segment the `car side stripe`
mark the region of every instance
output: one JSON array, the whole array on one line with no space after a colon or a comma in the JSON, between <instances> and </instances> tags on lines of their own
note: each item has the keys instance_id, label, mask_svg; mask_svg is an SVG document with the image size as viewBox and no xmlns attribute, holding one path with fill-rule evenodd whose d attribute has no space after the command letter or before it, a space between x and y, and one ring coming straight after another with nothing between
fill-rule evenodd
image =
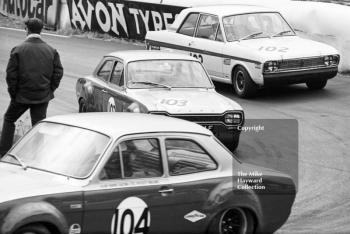
<instances>
[{"instance_id":1,"label":"car side stripe","mask_svg":"<svg viewBox=\"0 0 350 234\"><path fill-rule=\"evenodd\" d=\"M203 54L219 57L224 58L228 58L241 61L252 63L259 65L263 64L259 61L252 60L234 56L209 51L197 49L189 47L177 45L172 44L158 41L150 40L146 40L146 44L147 43L152 46L166 47L167 48L173 49L186 51Z\"/></svg>"}]
</instances>

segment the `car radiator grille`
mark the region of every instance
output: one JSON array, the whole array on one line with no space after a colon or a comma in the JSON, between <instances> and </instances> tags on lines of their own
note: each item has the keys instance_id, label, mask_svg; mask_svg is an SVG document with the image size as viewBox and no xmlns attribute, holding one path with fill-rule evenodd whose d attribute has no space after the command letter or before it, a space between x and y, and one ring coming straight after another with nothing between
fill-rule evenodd
<instances>
[{"instance_id":1,"label":"car radiator grille","mask_svg":"<svg viewBox=\"0 0 350 234\"><path fill-rule=\"evenodd\" d=\"M149 112L152 114L163 115L167 116L181 119L193 122L198 123L215 124L214 123L220 124L220 123L224 124L225 122L225 116L224 114L220 115L192 115L178 114L172 115L165 112ZM236 124L234 125L238 125L240 124Z\"/></svg>"},{"instance_id":2,"label":"car radiator grille","mask_svg":"<svg viewBox=\"0 0 350 234\"><path fill-rule=\"evenodd\" d=\"M296 69L303 68L308 68L321 66L325 66L323 57L315 57L313 58L294 59L285 60L281 61L279 65L279 69L284 70Z\"/></svg>"}]
</instances>

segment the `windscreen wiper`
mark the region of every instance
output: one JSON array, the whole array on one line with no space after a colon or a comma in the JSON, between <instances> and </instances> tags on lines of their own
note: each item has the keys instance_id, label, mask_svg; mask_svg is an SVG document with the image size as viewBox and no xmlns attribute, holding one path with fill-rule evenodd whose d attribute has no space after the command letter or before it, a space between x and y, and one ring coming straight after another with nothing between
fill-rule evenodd
<instances>
[{"instance_id":1,"label":"windscreen wiper","mask_svg":"<svg viewBox=\"0 0 350 234\"><path fill-rule=\"evenodd\" d=\"M282 31L273 35L272 36L272 37L281 36L284 34L285 34L293 31L290 30L284 30L286 31Z\"/></svg>"},{"instance_id":2,"label":"windscreen wiper","mask_svg":"<svg viewBox=\"0 0 350 234\"><path fill-rule=\"evenodd\" d=\"M145 81L129 81L129 83L134 84L143 84L148 85L161 87L166 88L170 90L171 90L172 87L167 85L157 83L153 82Z\"/></svg>"},{"instance_id":3,"label":"windscreen wiper","mask_svg":"<svg viewBox=\"0 0 350 234\"><path fill-rule=\"evenodd\" d=\"M263 34L263 32L255 32L257 33L253 33L245 36L239 39L238 41L244 40L256 37L257 36Z\"/></svg>"},{"instance_id":4,"label":"windscreen wiper","mask_svg":"<svg viewBox=\"0 0 350 234\"><path fill-rule=\"evenodd\" d=\"M15 160L19 162L20 166L25 170L27 169L27 165L16 155L14 154L8 153L5 155L7 155L15 159Z\"/></svg>"}]
</instances>

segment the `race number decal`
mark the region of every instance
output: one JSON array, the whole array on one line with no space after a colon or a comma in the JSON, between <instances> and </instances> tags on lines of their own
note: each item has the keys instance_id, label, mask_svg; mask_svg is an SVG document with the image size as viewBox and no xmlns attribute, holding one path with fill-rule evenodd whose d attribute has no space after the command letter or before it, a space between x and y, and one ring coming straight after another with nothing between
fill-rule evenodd
<instances>
[{"instance_id":1,"label":"race number decal","mask_svg":"<svg viewBox=\"0 0 350 234\"><path fill-rule=\"evenodd\" d=\"M269 46L263 47L265 46L262 46L258 49L261 51L273 52L275 51L279 52L284 53L288 52L289 48L287 47L281 47Z\"/></svg>"},{"instance_id":2,"label":"race number decal","mask_svg":"<svg viewBox=\"0 0 350 234\"><path fill-rule=\"evenodd\" d=\"M110 97L108 101L108 105L107 110L109 112L114 112L116 111L116 107L115 102L113 97Z\"/></svg>"},{"instance_id":3,"label":"race number decal","mask_svg":"<svg viewBox=\"0 0 350 234\"><path fill-rule=\"evenodd\" d=\"M162 99L160 103L163 104L174 106L186 106L188 102L187 100L183 100L169 99Z\"/></svg>"},{"instance_id":4,"label":"race number decal","mask_svg":"<svg viewBox=\"0 0 350 234\"><path fill-rule=\"evenodd\" d=\"M191 56L197 59L202 63L204 62L203 57L201 54L196 54L191 52L190 55Z\"/></svg>"},{"instance_id":5,"label":"race number decal","mask_svg":"<svg viewBox=\"0 0 350 234\"><path fill-rule=\"evenodd\" d=\"M146 203L141 199L137 197L130 197L123 200L116 209L112 219L111 226L111 234L148 234L151 221L150 211Z\"/></svg>"}]
</instances>

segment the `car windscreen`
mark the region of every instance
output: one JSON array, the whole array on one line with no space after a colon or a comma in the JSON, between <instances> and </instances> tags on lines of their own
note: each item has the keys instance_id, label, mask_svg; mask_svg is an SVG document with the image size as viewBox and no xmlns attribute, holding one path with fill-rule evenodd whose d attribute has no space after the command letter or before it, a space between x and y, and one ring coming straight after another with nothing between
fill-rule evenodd
<instances>
[{"instance_id":1,"label":"car windscreen","mask_svg":"<svg viewBox=\"0 0 350 234\"><path fill-rule=\"evenodd\" d=\"M288 36L295 35L294 31L292 29L280 14L276 12L267 12L265 13L253 13L237 15L229 16L223 18L223 23L224 29L226 36L227 41L231 41L251 39L257 38L268 37Z\"/></svg>"},{"instance_id":2,"label":"car windscreen","mask_svg":"<svg viewBox=\"0 0 350 234\"><path fill-rule=\"evenodd\" d=\"M198 88L212 88L212 84L202 65L198 61L184 60L149 60L145 61L138 61L130 62L127 67L127 84L128 88Z\"/></svg>"},{"instance_id":3,"label":"car windscreen","mask_svg":"<svg viewBox=\"0 0 350 234\"><path fill-rule=\"evenodd\" d=\"M2 161L18 164L28 167L76 178L84 178L88 176L94 167L100 156L108 144L110 138L100 133L89 130L76 127L53 123L43 122L37 125L27 134L19 142L9 153L2 158Z\"/></svg>"}]
</instances>

